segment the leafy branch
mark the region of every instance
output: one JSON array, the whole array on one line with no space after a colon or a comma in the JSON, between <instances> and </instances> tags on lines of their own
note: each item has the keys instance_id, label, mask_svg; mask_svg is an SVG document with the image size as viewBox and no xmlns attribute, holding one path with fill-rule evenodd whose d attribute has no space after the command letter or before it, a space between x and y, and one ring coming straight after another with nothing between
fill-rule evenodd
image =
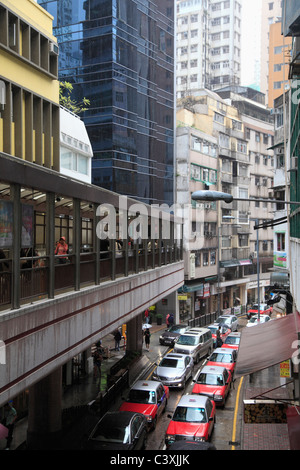
<instances>
[{"instance_id":1,"label":"leafy branch","mask_svg":"<svg viewBox=\"0 0 300 470\"><path fill-rule=\"evenodd\" d=\"M59 100L60 104L61 105L67 109L75 114L79 114L87 110L90 105L90 100L86 98L83 98L82 101L78 102L77 101L72 99L71 95L73 91L73 86L71 83L64 81L66 82L60 82L59 96Z\"/></svg>"}]
</instances>

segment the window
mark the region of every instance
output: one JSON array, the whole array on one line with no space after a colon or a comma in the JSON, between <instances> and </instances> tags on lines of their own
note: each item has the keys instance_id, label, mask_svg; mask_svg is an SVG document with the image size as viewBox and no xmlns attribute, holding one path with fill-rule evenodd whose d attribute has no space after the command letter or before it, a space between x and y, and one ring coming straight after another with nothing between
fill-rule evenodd
<instances>
[{"instance_id":1,"label":"window","mask_svg":"<svg viewBox=\"0 0 300 470\"><path fill-rule=\"evenodd\" d=\"M203 252L203 266L208 266L209 262L209 253L207 252Z\"/></svg>"},{"instance_id":2,"label":"window","mask_svg":"<svg viewBox=\"0 0 300 470\"><path fill-rule=\"evenodd\" d=\"M244 247L248 246L248 235L244 234L240 234L239 237L239 245L240 247Z\"/></svg>"},{"instance_id":3,"label":"window","mask_svg":"<svg viewBox=\"0 0 300 470\"><path fill-rule=\"evenodd\" d=\"M228 136L224 134L220 133L219 136L219 143L221 147L229 148L229 145L230 141L229 136Z\"/></svg>"},{"instance_id":4,"label":"window","mask_svg":"<svg viewBox=\"0 0 300 470\"><path fill-rule=\"evenodd\" d=\"M239 188L239 198L247 199L248 197L248 189L243 188Z\"/></svg>"},{"instance_id":5,"label":"window","mask_svg":"<svg viewBox=\"0 0 300 470\"><path fill-rule=\"evenodd\" d=\"M238 140L237 143L237 151L243 153L247 153L247 144L245 142Z\"/></svg>"},{"instance_id":6,"label":"window","mask_svg":"<svg viewBox=\"0 0 300 470\"><path fill-rule=\"evenodd\" d=\"M277 243L277 251L285 251L285 234L284 232L282 233L276 233Z\"/></svg>"}]
</instances>

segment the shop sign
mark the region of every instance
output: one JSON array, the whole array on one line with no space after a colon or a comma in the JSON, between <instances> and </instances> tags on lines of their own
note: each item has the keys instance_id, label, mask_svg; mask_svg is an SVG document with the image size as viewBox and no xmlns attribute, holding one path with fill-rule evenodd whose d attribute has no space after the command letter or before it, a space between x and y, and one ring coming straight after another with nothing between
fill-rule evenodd
<instances>
[{"instance_id":1,"label":"shop sign","mask_svg":"<svg viewBox=\"0 0 300 470\"><path fill-rule=\"evenodd\" d=\"M280 377L283 378L290 378L291 376L291 367L290 360L287 360L280 363Z\"/></svg>"},{"instance_id":2,"label":"shop sign","mask_svg":"<svg viewBox=\"0 0 300 470\"><path fill-rule=\"evenodd\" d=\"M178 295L178 300L187 300L188 296L187 298L187 295L183 295L182 294Z\"/></svg>"}]
</instances>

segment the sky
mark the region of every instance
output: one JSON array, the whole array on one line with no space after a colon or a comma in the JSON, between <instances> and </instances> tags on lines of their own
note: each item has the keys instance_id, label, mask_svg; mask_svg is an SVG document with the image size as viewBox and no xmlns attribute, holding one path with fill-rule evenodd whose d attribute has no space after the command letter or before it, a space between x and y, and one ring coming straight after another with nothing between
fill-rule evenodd
<instances>
[{"instance_id":1,"label":"sky","mask_svg":"<svg viewBox=\"0 0 300 470\"><path fill-rule=\"evenodd\" d=\"M241 29L242 33L241 44L242 48L241 53L241 86L248 86L255 83L255 60L260 61L260 40L261 36L260 27L260 18L261 0L242 0L242 20Z\"/></svg>"}]
</instances>

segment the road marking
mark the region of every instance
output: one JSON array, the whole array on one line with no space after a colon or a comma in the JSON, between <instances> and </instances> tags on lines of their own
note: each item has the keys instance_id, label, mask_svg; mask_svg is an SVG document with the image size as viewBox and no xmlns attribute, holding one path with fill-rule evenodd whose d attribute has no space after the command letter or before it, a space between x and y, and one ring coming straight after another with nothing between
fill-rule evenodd
<instances>
[{"instance_id":1,"label":"road marking","mask_svg":"<svg viewBox=\"0 0 300 470\"><path fill-rule=\"evenodd\" d=\"M233 427L232 437L231 442L233 443L237 442L235 441L236 435L236 429L237 417L239 398L240 392L244 377L241 377L237 393L236 400L234 416ZM235 445L232 445L232 446L231 450L235 450Z\"/></svg>"}]
</instances>

